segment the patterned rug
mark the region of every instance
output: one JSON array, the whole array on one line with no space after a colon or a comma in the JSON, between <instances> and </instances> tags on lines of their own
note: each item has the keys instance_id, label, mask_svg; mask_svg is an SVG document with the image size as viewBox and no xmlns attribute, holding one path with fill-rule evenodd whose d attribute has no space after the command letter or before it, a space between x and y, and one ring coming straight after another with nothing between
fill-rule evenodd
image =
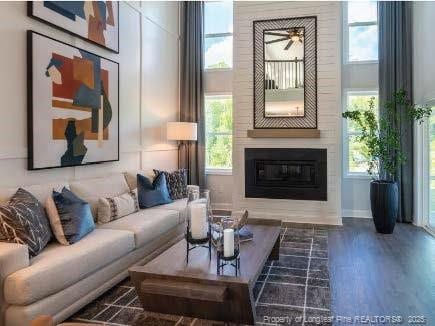
<instances>
[{"instance_id":1,"label":"patterned rug","mask_svg":"<svg viewBox=\"0 0 435 326\"><path fill-rule=\"evenodd\" d=\"M267 262L254 288L254 294L258 325L274 325L278 324L293 325L330 325L327 319L330 315L330 297L328 263L328 226L323 226L303 224L286 224L281 231L281 245L279 261ZM85 307L69 320L74 321L100 323L104 325L132 325L136 326L155 325L217 325L222 323L185 317L144 312L131 282L128 278Z\"/></svg>"}]
</instances>

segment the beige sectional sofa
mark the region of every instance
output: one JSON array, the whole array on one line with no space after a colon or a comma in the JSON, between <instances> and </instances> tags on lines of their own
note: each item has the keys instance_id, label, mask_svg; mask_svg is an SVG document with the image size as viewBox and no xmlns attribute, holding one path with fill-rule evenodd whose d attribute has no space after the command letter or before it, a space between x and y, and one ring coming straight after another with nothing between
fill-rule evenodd
<instances>
[{"instance_id":1,"label":"beige sectional sofa","mask_svg":"<svg viewBox=\"0 0 435 326\"><path fill-rule=\"evenodd\" d=\"M96 229L78 242L69 246L63 246L54 240L35 258L29 259L27 246L18 244L0 243L0 326L23 326L38 315L45 314L52 315L57 323L62 321L120 281L128 275L128 268L134 265L143 264L181 238L183 234L186 200L177 200L172 203L140 211L103 225L96 225ZM109 197L119 195L136 188L136 173L149 174L145 171L130 171L125 173L113 174L107 177L74 181L63 184L47 184L23 187L44 203L53 190L67 186L80 197L90 203L95 214L99 197ZM0 189L0 202L4 202L16 192L17 188Z\"/></svg>"}]
</instances>

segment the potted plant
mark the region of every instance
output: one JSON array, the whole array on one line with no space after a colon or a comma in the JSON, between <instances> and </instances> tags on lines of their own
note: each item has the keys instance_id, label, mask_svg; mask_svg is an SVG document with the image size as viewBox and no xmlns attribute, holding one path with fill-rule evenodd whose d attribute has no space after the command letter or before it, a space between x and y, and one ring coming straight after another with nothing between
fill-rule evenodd
<instances>
[{"instance_id":1,"label":"potted plant","mask_svg":"<svg viewBox=\"0 0 435 326\"><path fill-rule=\"evenodd\" d=\"M383 113L378 120L375 111L375 99L373 96L369 102L369 108L366 110L347 111L342 114L343 118L353 121L362 133L356 138L363 146L362 154L368 163L368 174L373 177L370 186L370 195L372 215L376 229L379 233L392 233L394 228L398 213L399 201L398 185L395 180L397 168L406 162L406 157L403 152L401 146L401 141L402 137L406 137L397 126L399 126L401 119L410 119L419 123L423 123L424 119L431 115L431 108L427 106L418 106L410 102L403 89L393 94L392 99L383 104L384 108Z\"/></svg>"}]
</instances>

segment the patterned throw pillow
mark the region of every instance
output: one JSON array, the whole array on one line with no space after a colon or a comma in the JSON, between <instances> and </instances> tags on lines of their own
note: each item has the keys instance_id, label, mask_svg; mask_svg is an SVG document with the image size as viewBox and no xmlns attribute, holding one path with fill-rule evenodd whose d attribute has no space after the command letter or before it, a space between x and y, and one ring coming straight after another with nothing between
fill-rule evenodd
<instances>
[{"instance_id":1,"label":"patterned throw pillow","mask_svg":"<svg viewBox=\"0 0 435 326\"><path fill-rule=\"evenodd\" d=\"M28 246L30 258L38 255L51 239L52 235L48 220L43 207L39 201L31 194L20 187L17 191L6 204L0 205L0 238L4 241L14 243L24 244Z\"/></svg>"},{"instance_id":2,"label":"patterned throw pillow","mask_svg":"<svg viewBox=\"0 0 435 326\"><path fill-rule=\"evenodd\" d=\"M46 206L48 215L56 238L58 242L64 245L70 245L75 243L94 230L95 226L90 205L85 201L81 199L68 189L64 187L61 192L53 191L52 197L48 198Z\"/></svg>"},{"instance_id":3,"label":"patterned throw pillow","mask_svg":"<svg viewBox=\"0 0 435 326\"><path fill-rule=\"evenodd\" d=\"M103 224L120 218L127 215L137 212L139 209L138 199L137 198L136 191L131 191L122 195L110 198L99 198L98 211L98 223Z\"/></svg>"},{"instance_id":4,"label":"patterned throw pillow","mask_svg":"<svg viewBox=\"0 0 435 326\"><path fill-rule=\"evenodd\" d=\"M156 176L162 173L165 175L168 188L171 199L173 200L185 198L187 197L187 169L180 169L172 172L153 170Z\"/></svg>"}]
</instances>

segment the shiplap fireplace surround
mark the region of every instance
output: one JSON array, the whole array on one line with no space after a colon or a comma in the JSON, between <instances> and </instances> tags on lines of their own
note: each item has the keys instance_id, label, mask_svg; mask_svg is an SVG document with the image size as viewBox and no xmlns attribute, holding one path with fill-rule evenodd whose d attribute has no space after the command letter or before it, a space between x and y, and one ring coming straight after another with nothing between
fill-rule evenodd
<instances>
[{"instance_id":1,"label":"shiplap fireplace surround","mask_svg":"<svg viewBox=\"0 0 435 326\"><path fill-rule=\"evenodd\" d=\"M340 20L336 19L340 14L340 3L322 2L234 2L234 46L233 89L234 130L233 151L233 209L248 209L251 217L276 218L292 222L332 224L341 224L341 100L341 68L340 41L341 29ZM318 128L315 136L291 138L267 136L252 133L253 125L253 20L299 17L317 15L317 46ZM327 201L314 201L284 199L250 198L245 197L245 148L318 148L327 150Z\"/></svg>"}]
</instances>

